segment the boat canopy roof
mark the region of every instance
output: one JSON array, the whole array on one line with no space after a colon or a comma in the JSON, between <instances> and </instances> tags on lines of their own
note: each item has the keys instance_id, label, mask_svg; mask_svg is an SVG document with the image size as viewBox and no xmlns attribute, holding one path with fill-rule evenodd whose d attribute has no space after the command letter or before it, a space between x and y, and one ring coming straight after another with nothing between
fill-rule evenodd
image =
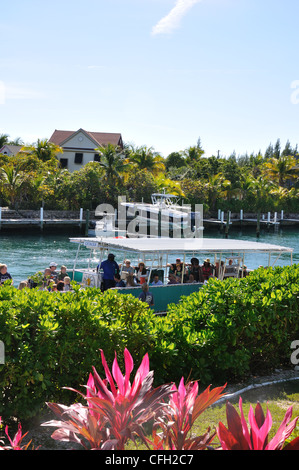
<instances>
[{"instance_id":1,"label":"boat canopy roof","mask_svg":"<svg viewBox=\"0 0 299 470\"><path fill-rule=\"evenodd\" d=\"M158 252L167 254L176 253L188 253L192 252L215 253L251 253L255 252L268 253L293 253L293 248L286 247L267 243L240 240L230 239L194 238L187 238L185 239L177 238L95 238L70 238L71 242L80 244L90 248L112 250L123 250L136 253L156 253Z\"/></svg>"}]
</instances>

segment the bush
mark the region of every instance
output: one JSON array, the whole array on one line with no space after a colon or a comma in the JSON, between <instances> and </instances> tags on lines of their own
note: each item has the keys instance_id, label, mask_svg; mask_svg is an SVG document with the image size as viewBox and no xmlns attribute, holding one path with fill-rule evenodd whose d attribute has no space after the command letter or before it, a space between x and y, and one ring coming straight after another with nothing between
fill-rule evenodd
<instances>
[{"instance_id":1,"label":"bush","mask_svg":"<svg viewBox=\"0 0 299 470\"><path fill-rule=\"evenodd\" d=\"M115 349L123 350L127 343L132 344L132 350L139 355L146 346L148 339L148 333L144 327L147 317L152 315L144 305L132 296L118 296L116 292L110 291L103 295L96 289L79 290L77 287L74 293L50 293L34 289L30 290L26 289L20 291L10 286L0 288L0 340L5 344L5 365L0 365L0 385L2 392L2 400L0 400L0 416L17 416L21 419L26 419L37 415L45 401L62 398L67 399L69 395L61 388L68 385L75 386L85 383L87 375L93 365L99 362L99 348L107 349L107 357L111 359Z\"/></svg>"},{"instance_id":2,"label":"bush","mask_svg":"<svg viewBox=\"0 0 299 470\"><path fill-rule=\"evenodd\" d=\"M212 280L198 292L182 300L179 305L171 305L164 327L173 323L173 327L166 337L174 343L174 349L180 350L180 362L184 360L184 367L206 383L245 377L247 373L267 372L282 365L290 365L290 345L293 340L298 338L299 330L298 317L299 273L299 264L291 267L279 268L261 268L251 273L246 279L228 279L224 281Z\"/></svg>"},{"instance_id":3,"label":"bush","mask_svg":"<svg viewBox=\"0 0 299 470\"><path fill-rule=\"evenodd\" d=\"M275 367L290 365L291 341L298 340L299 330L298 317L299 265L290 267L271 269L260 268L243 279L211 280L200 291L182 299L179 304L170 306L166 317L155 316L147 306L131 295L120 294L111 290L103 294L94 288L80 290L78 285L72 293L52 293L35 290L18 290L10 286L0 287L0 340L5 344L5 365L0 365L0 385L2 392L0 403L0 416L6 417L15 416L23 420L37 415L46 401L67 402L73 399L71 392L62 389L67 386L78 389L86 381L92 366L101 368L99 349L104 350L108 361L112 362L116 350L120 355L127 347L139 363L147 351L155 373L155 386L170 381L179 381L182 376L194 380L199 380L203 386L213 383L217 385L236 379L243 379L250 373L268 373Z\"/></svg>"}]
</instances>

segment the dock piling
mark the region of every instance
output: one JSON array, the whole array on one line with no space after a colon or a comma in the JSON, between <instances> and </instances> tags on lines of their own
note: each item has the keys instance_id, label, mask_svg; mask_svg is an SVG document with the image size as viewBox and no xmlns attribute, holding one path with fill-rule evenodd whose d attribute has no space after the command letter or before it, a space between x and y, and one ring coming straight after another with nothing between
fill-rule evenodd
<instances>
[{"instance_id":1,"label":"dock piling","mask_svg":"<svg viewBox=\"0 0 299 470\"><path fill-rule=\"evenodd\" d=\"M42 232L43 230L44 214L43 211L44 211L43 207L41 207L40 212L40 226Z\"/></svg>"},{"instance_id":2,"label":"dock piling","mask_svg":"<svg viewBox=\"0 0 299 470\"><path fill-rule=\"evenodd\" d=\"M257 214L257 220L256 235L258 239L260 235L260 221L261 211L259 210Z\"/></svg>"},{"instance_id":3,"label":"dock piling","mask_svg":"<svg viewBox=\"0 0 299 470\"><path fill-rule=\"evenodd\" d=\"M90 211L88 210L86 210L86 218L85 233L86 238L88 235L89 225Z\"/></svg>"}]
</instances>

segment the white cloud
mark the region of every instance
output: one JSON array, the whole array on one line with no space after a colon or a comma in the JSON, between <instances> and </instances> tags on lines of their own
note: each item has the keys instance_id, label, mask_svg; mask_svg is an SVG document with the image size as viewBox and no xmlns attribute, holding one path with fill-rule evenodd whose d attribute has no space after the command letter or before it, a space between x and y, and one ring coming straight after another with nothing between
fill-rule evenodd
<instances>
[{"instance_id":1,"label":"white cloud","mask_svg":"<svg viewBox=\"0 0 299 470\"><path fill-rule=\"evenodd\" d=\"M177 29L180 25L182 19L189 10L196 4L203 0L176 0L176 3L172 10L153 27L152 33L153 35L164 34L168 34L173 32L173 30Z\"/></svg>"}]
</instances>

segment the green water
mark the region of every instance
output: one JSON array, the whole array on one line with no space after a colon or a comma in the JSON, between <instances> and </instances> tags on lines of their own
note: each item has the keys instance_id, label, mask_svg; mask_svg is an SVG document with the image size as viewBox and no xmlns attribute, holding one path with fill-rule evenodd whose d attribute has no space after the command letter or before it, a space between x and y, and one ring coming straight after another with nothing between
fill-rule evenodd
<instances>
[{"instance_id":1,"label":"green water","mask_svg":"<svg viewBox=\"0 0 299 470\"><path fill-rule=\"evenodd\" d=\"M59 266L66 265L68 269L72 269L78 246L69 242L69 234L41 234L32 232L18 233L14 234L2 232L0 235L0 263L4 263L8 265L8 271L12 276L16 285L38 271L43 270L47 267L51 261L55 261ZM286 228L278 231L262 232L259 241L269 243L290 247L294 249L293 260L294 263L299 263L299 232L297 228ZM248 254L245 261L248 267L253 269L259 266L268 264L268 256L259 254ZM255 230L245 229L241 231L235 229L230 231L229 238L257 241L256 237ZM209 231L205 229L204 236L210 238L222 238L225 236L216 230ZM283 254L276 264L282 266L286 265L290 263L290 254ZM89 252L84 250L86 257L81 258L78 266L86 267ZM122 263L123 259L116 259ZM134 264L139 260L132 260Z\"/></svg>"}]
</instances>

